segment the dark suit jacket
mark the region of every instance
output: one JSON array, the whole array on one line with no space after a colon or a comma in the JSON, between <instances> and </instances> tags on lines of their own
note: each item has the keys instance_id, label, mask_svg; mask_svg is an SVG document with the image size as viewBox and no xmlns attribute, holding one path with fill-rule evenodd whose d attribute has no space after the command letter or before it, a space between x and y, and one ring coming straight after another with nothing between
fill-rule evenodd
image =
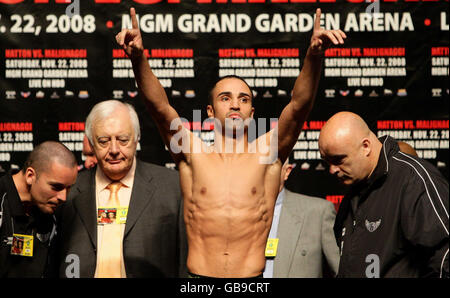
<instances>
[{"instance_id":1,"label":"dark suit jacket","mask_svg":"<svg viewBox=\"0 0 450 298\"><path fill-rule=\"evenodd\" d=\"M129 207L123 242L123 250L124 260L127 277L184 277L186 273L187 242L183 214L183 207L179 183L179 177L176 171L152 164L137 161L135 176ZM70 193L68 200L61 208L58 213L57 257L55 261L55 268L58 272L59 277L66 277L66 270L73 270L73 254L79 257L80 277L94 277L96 265L97 229L97 220L95 190L95 168L80 173L76 183Z\"/></svg>"}]
</instances>

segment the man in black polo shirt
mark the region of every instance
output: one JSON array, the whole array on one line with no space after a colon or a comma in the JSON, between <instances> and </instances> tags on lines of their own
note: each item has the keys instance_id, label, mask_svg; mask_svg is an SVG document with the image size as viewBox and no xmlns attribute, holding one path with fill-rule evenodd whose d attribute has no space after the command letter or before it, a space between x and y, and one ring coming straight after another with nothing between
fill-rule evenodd
<instances>
[{"instance_id":1,"label":"man in black polo shirt","mask_svg":"<svg viewBox=\"0 0 450 298\"><path fill-rule=\"evenodd\" d=\"M378 139L370 130L365 122L358 115L348 112L340 112L330 118L322 128L319 139L320 155L330 164L330 173L334 175L344 184L350 186L350 190L341 203L336 219L334 228L341 254L338 277L449 277L449 211L449 184L436 168L429 163L417 157L400 152L397 141L387 135Z\"/></svg>"},{"instance_id":2,"label":"man in black polo shirt","mask_svg":"<svg viewBox=\"0 0 450 298\"><path fill-rule=\"evenodd\" d=\"M13 175L9 173L0 179L0 277L42 277L46 275L49 253L52 242L56 229L53 215L58 205L65 201L70 188L76 182L77 172L77 163L73 154L61 143L50 141L38 145L29 155L21 171Z\"/></svg>"}]
</instances>

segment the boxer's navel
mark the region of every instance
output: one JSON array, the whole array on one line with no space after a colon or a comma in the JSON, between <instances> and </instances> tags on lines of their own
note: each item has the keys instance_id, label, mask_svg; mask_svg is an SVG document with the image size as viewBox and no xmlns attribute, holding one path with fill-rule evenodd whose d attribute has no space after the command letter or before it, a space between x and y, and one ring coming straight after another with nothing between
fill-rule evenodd
<instances>
[{"instance_id":1,"label":"boxer's navel","mask_svg":"<svg viewBox=\"0 0 450 298\"><path fill-rule=\"evenodd\" d=\"M200 191L201 194L204 195L205 195L207 191L206 187L202 187Z\"/></svg>"}]
</instances>

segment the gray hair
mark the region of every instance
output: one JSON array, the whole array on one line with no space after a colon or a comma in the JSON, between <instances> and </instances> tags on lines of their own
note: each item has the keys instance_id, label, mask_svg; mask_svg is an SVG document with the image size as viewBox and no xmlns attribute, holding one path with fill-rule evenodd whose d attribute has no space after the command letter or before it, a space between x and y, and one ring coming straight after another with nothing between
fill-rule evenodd
<instances>
[{"instance_id":1,"label":"gray hair","mask_svg":"<svg viewBox=\"0 0 450 298\"><path fill-rule=\"evenodd\" d=\"M133 106L129 104L121 102L117 100L107 100L96 104L92 109L89 114L86 120L85 127L85 133L90 143L93 144L93 124L108 117L114 113L117 109L122 108L127 108L131 121L134 130L135 140L133 141L140 141L140 128L139 119L137 114Z\"/></svg>"}]
</instances>

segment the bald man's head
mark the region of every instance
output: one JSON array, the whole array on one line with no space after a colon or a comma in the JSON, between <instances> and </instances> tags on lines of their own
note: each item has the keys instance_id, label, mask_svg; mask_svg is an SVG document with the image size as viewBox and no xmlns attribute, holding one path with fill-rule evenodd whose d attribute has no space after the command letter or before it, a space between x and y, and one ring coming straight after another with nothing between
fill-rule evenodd
<instances>
[{"instance_id":1,"label":"bald man's head","mask_svg":"<svg viewBox=\"0 0 450 298\"><path fill-rule=\"evenodd\" d=\"M368 137L370 134L370 129L362 118L356 114L349 112L339 112L330 118L323 127L321 131L319 140L326 141L327 146L341 145L343 142L348 143L354 143L361 138Z\"/></svg>"},{"instance_id":2,"label":"bald man's head","mask_svg":"<svg viewBox=\"0 0 450 298\"><path fill-rule=\"evenodd\" d=\"M339 112L330 118L322 128L319 139L319 149L322 157L330 166L330 173L336 176L344 184L349 185L364 180L369 177L377 164L379 153L381 149L381 144L361 117L351 112Z\"/></svg>"}]
</instances>

